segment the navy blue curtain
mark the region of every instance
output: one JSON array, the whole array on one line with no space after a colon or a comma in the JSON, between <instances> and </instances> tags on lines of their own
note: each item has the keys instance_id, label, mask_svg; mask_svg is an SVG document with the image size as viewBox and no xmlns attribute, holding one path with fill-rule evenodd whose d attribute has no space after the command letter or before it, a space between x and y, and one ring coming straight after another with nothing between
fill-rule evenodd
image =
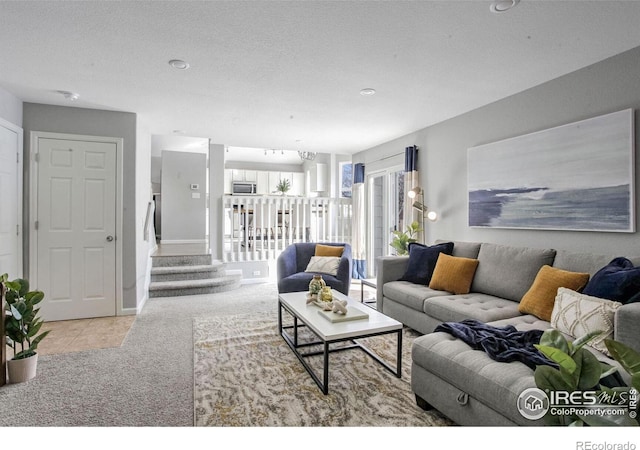
<instances>
[{"instance_id":1,"label":"navy blue curtain","mask_svg":"<svg viewBox=\"0 0 640 450\"><path fill-rule=\"evenodd\" d=\"M356 163L353 169L352 204L352 278L357 279L362 279L366 278L367 269L366 260L366 230L364 188L364 181L365 169L363 163Z\"/></svg>"},{"instance_id":2,"label":"navy blue curtain","mask_svg":"<svg viewBox=\"0 0 640 450\"><path fill-rule=\"evenodd\" d=\"M412 202L406 201L408 192L415 187L419 186L418 161L418 147L416 146L405 147L404 194L405 201L400 230L405 230L407 226L417 219L415 210L412 206Z\"/></svg>"}]
</instances>

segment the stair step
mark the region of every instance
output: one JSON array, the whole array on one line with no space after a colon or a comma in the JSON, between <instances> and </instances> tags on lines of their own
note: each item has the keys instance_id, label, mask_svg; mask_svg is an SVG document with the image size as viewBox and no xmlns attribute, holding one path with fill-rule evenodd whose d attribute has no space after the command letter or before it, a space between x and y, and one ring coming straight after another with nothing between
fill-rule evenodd
<instances>
[{"instance_id":1,"label":"stair step","mask_svg":"<svg viewBox=\"0 0 640 450\"><path fill-rule=\"evenodd\" d=\"M171 281L184 280L207 279L218 278L226 275L224 268L225 268L225 264L219 261L215 261L208 265L169 266L152 267L151 272L151 281Z\"/></svg>"},{"instance_id":2,"label":"stair step","mask_svg":"<svg viewBox=\"0 0 640 450\"><path fill-rule=\"evenodd\" d=\"M216 278L210 279L178 280L180 281L155 281L150 283L149 288L149 297L165 297L194 295L214 293L227 291L235 289L240 286L242 277L241 274L234 273Z\"/></svg>"},{"instance_id":3,"label":"stair step","mask_svg":"<svg viewBox=\"0 0 640 450\"><path fill-rule=\"evenodd\" d=\"M210 254L204 254L200 255L183 255L161 256L152 256L152 267L184 266L207 265L212 265L212 258Z\"/></svg>"}]
</instances>

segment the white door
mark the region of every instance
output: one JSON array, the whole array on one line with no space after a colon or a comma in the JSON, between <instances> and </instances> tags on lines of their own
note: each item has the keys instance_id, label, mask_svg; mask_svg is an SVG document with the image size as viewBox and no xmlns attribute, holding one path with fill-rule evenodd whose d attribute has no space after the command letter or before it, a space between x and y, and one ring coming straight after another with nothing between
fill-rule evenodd
<instances>
[{"instance_id":1,"label":"white door","mask_svg":"<svg viewBox=\"0 0 640 450\"><path fill-rule=\"evenodd\" d=\"M21 238L22 232L21 228L22 194L21 184L22 162L22 130L0 120L0 190L2 202L0 217L0 275L6 273L11 281L22 276L21 257Z\"/></svg>"},{"instance_id":2,"label":"white door","mask_svg":"<svg viewBox=\"0 0 640 450\"><path fill-rule=\"evenodd\" d=\"M46 293L41 309L42 316L47 321L109 316L116 316L116 168L117 144L113 142L99 142L38 137L37 146L37 271L37 288Z\"/></svg>"}]
</instances>

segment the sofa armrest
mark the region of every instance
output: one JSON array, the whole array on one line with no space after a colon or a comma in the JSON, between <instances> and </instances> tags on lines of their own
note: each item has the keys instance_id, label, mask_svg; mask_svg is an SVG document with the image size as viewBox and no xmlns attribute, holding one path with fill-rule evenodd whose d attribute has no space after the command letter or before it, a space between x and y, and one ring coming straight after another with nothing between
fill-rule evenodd
<instances>
[{"instance_id":1,"label":"sofa armrest","mask_svg":"<svg viewBox=\"0 0 640 450\"><path fill-rule=\"evenodd\" d=\"M297 255L295 246L291 245L293 246L286 247L280 254L277 259L277 264L276 268L277 274L277 279L280 280L289 276L297 272Z\"/></svg>"},{"instance_id":2,"label":"sofa armrest","mask_svg":"<svg viewBox=\"0 0 640 450\"><path fill-rule=\"evenodd\" d=\"M388 282L392 281L396 281L403 276L407 268L409 260L409 256L383 256L376 258L376 304L378 312L382 312L383 298L383 285Z\"/></svg>"},{"instance_id":3,"label":"sofa armrest","mask_svg":"<svg viewBox=\"0 0 640 450\"><path fill-rule=\"evenodd\" d=\"M640 323L640 303L630 303L624 305L617 309L614 320L614 339L634 349L635 351L640 352L640 333L638 327Z\"/></svg>"}]
</instances>

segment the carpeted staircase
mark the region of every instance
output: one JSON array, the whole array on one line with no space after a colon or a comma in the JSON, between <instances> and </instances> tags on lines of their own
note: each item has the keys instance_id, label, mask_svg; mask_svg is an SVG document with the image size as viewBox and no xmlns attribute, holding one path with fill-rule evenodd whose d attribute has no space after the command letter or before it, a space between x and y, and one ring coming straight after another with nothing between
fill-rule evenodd
<instances>
[{"instance_id":1,"label":"carpeted staircase","mask_svg":"<svg viewBox=\"0 0 640 450\"><path fill-rule=\"evenodd\" d=\"M240 287L242 275L241 271L234 271L226 270L225 264L219 261L212 261L211 254L201 255L159 256L152 256L151 281L149 287L149 297L167 297L206 294L232 290Z\"/></svg>"}]
</instances>

